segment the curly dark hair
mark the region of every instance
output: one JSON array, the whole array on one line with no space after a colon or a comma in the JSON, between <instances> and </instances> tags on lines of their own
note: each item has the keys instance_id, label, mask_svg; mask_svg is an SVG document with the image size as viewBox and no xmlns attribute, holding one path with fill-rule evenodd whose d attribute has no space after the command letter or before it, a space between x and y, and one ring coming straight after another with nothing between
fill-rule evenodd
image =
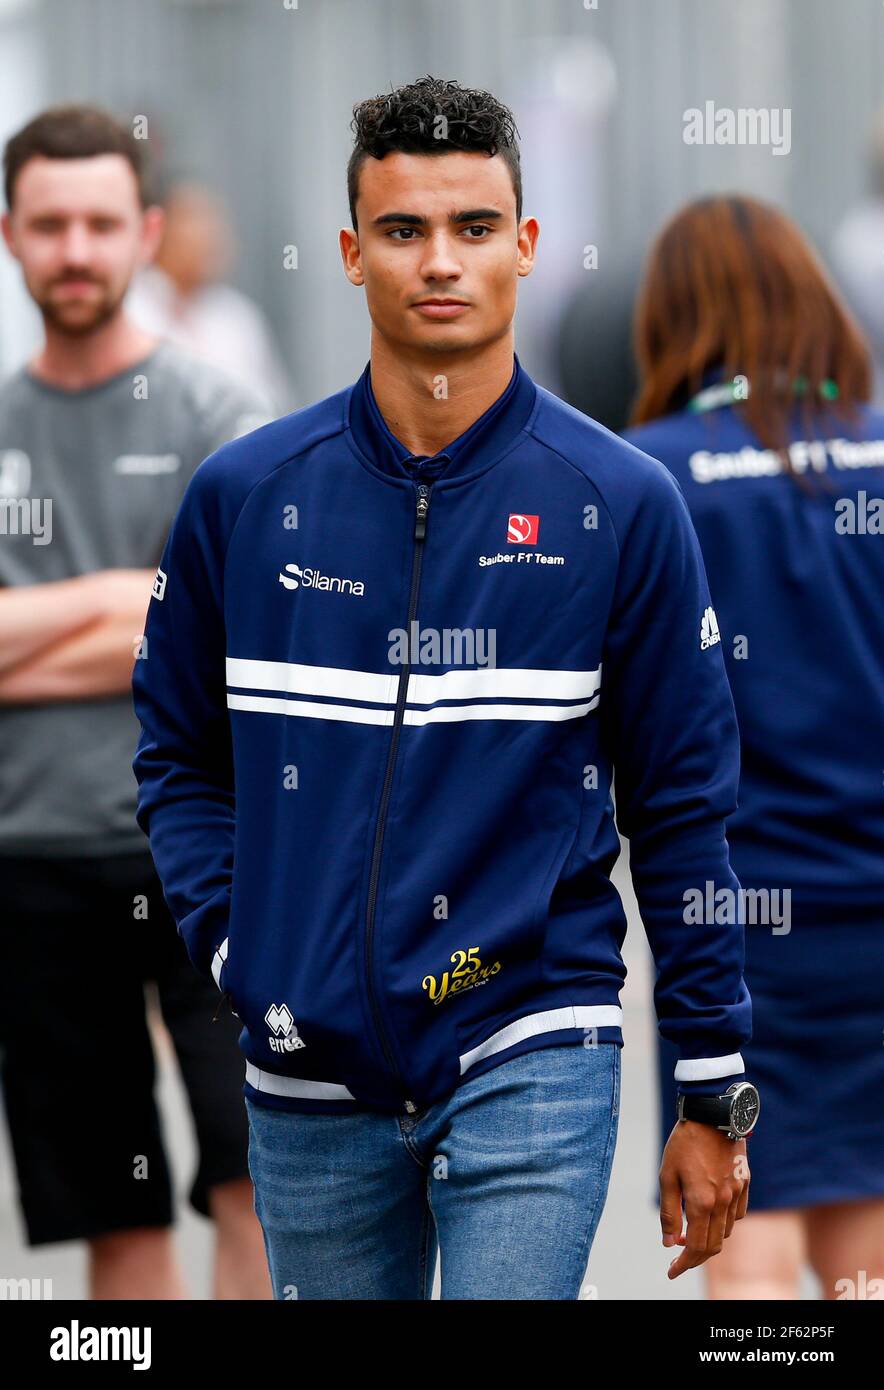
<instances>
[{"instance_id":1,"label":"curly dark hair","mask_svg":"<svg viewBox=\"0 0 884 1390\"><path fill-rule=\"evenodd\" d=\"M463 88L457 81L440 79L428 75L388 93L369 98L354 106L351 127L355 134L355 144L348 163L347 174L348 199L353 228L357 226L355 207L361 166L368 156L380 159L392 151L438 155L454 150L485 151L491 156L499 153L509 167L515 191L517 222L522 216L522 189L517 127L511 111L487 91ZM438 134L440 116L445 120L445 138Z\"/></svg>"}]
</instances>

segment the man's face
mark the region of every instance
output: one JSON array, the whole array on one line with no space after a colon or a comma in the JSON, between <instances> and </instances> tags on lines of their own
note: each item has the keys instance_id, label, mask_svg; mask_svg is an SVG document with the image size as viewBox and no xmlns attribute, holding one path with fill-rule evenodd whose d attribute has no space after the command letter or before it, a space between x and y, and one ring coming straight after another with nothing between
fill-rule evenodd
<instances>
[{"instance_id":1,"label":"man's face","mask_svg":"<svg viewBox=\"0 0 884 1390\"><path fill-rule=\"evenodd\" d=\"M368 309L376 332L398 347L442 354L479 348L508 333L515 312L517 278L531 271L538 228L534 218L516 222L515 190L505 160L479 152L453 151L437 156L394 152L379 160L369 157L360 168L357 210L358 232L341 231L341 250L348 279L365 286Z\"/></svg>"},{"instance_id":2,"label":"man's face","mask_svg":"<svg viewBox=\"0 0 884 1390\"><path fill-rule=\"evenodd\" d=\"M15 181L13 209L3 217L3 233L10 251L21 262L26 286L48 324L69 336L86 336L111 318L118 310L135 269L152 255L159 232L159 209L150 209L149 217L140 206L136 176L129 162L120 154L106 154L80 159L50 159L35 155L22 168Z\"/></svg>"}]
</instances>

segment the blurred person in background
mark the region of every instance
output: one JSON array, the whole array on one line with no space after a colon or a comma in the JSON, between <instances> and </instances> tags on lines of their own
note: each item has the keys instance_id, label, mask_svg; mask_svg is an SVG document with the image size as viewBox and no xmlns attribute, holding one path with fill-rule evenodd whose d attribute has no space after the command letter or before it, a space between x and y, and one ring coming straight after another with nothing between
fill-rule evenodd
<instances>
[{"instance_id":1,"label":"blurred person in background","mask_svg":"<svg viewBox=\"0 0 884 1390\"><path fill-rule=\"evenodd\" d=\"M266 317L258 305L241 291L223 281L234 260L235 244L228 217L220 201L209 191L196 183L174 183L163 203L165 220L155 260L135 275L126 300L126 312L140 328L183 346L264 397L272 410L293 408L291 384L283 367Z\"/></svg>"},{"instance_id":2,"label":"blurred person in background","mask_svg":"<svg viewBox=\"0 0 884 1390\"><path fill-rule=\"evenodd\" d=\"M173 1194L154 1096L154 1059L145 1005L145 981L154 981L187 1089L200 1157L189 1202L216 1224L215 1294L227 1298L266 1297L269 1290L261 1233L253 1209L237 1028L229 1016L213 1024L214 992L192 969L136 821L131 757L138 737L129 684L136 656L149 659L139 640L159 557L183 489L200 461L222 442L261 421L263 406L221 373L132 325L121 307L130 276L157 244L162 210L148 205L140 142L104 111L84 105L44 111L13 136L6 147L3 234L43 319L46 339L35 357L0 387L0 877L2 888L0 1023L3 1089L28 1244L81 1240L89 1242L91 1295L96 1298L186 1298L172 1240Z\"/></svg>"},{"instance_id":3,"label":"blurred person in background","mask_svg":"<svg viewBox=\"0 0 884 1390\"><path fill-rule=\"evenodd\" d=\"M749 1214L705 1273L711 1298L795 1299L805 1260L819 1276L825 1298L863 1297L862 1287L884 1276L884 679L884 415L868 406L871 372L868 348L801 232L777 209L744 197L713 197L690 204L667 224L651 250L637 305L635 337L641 385L627 438L668 466L684 492L701 542L740 728L742 756L739 808L727 823L732 862L746 896L746 978L753 1002L753 1037L744 1047L746 1065L764 1097L761 1123L748 1146L752 1172ZM677 1114L666 1040L659 1044L663 1143ZM770 894L770 921L753 923L752 890Z\"/></svg>"},{"instance_id":4,"label":"blurred person in background","mask_svg":"<svg viewBox=\"0 0 884 1390\"><path fill-rule=\"evenodd\" d=\"M630 273L590 280L572 291L561 314L556 342L558 369L565 399L582 412L613 430L620 432L627 423L637 384L632 344L632 310L638 265L630 267Z\"/></svg>"},{"instance_id":5,"label":"blurred person in background","mask_svg":"<svg viewBox=\"0 0 884 1390\"><path fill-rule=\"evenodd\" d=\"M831 250L833 268L847 300L869 337L874 360L874 404L884 408L884 109L881 109L872 133L870 167L873 188L871 193L846 211L834 234Z\"/></svg>"}]
</instances>

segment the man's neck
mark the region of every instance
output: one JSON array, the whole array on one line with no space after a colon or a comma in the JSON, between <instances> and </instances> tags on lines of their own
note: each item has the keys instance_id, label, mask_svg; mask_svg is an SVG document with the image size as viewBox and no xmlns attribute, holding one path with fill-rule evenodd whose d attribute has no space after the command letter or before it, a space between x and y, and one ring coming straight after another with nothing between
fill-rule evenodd
<instances>
[{"instance_id":1,"label":"man's neck","mask_svg":"<svg viewBox=\"0 0 884 1390\"><path fill-rule=\"evenodd\" d=\"M405 357L373 332L370 366L372 389L380 411L389 429L413 455L432 457L468 429L506 390L513 373L513 331L476 353L426 354Z\"/></svg>"},{"instance_id":2,"label":"man's neck","mask_svg":"<svg viewBox=\"0 0 884 1390\"><path fill-rule=\"evenodd\" d=\"M138 328L120 313L93 332L78 336L64 333L47 323L44 347L28 363L29 370L36 376L50 384L72 390L82 389L96 385L143 360L158 343L158 339Z\"/></svg>"}]
</instances>

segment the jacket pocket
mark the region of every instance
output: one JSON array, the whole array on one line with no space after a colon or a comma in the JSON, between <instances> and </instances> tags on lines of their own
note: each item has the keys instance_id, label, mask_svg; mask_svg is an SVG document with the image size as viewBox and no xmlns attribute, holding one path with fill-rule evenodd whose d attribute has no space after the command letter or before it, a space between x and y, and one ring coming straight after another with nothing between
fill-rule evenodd
<instances>
[{"instance_id":1,"label":"jacket pocket","mask_svg":"<svg viewBox=\"0 0 884 1390\"><path fill-rule=\"evenodd\" d=\"M226 984L225 977L227 973L227 962L229 946L229 934L219 944L214 951L211 963L211 972L217 986L222 993L226 993Z\"/></svg>"},{"instance_id":2,"label":"jacket pocket","mask_svg":"<svg viewBox=\"0 0 884 1390\"><path fill-rule=\"evenodd\" d=\"M231 1013L236 1017L240 1017L235 1008L229 984L229 943L230 939L228 934L219 944L214 953L211 967L213 976L222 996L213 1018L217 1019L220 1015L222 1006L225 1001Z\"/></svg>"}]
</instances>

